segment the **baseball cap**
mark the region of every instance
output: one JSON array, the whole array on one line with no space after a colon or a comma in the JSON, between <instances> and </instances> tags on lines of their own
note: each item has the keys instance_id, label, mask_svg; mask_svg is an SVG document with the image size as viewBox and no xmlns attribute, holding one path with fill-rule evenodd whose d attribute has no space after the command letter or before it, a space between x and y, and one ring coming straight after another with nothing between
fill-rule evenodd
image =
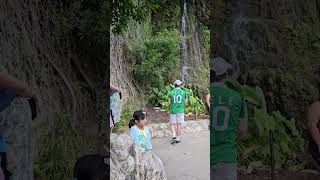
<instances>
[{"instance_id":1,"label":"baseball cap","mask_svg":"<svg viewBox=\"0 0 320 180\"><path fill-rule=\"evenodd\" d=\"M180 86L182 83L183 85L183 82L179 80L176 80L174 84Z\"/></svg>"},{"instance_id":2,"label":"baseball cap","mask_svg":"<svg viewBox=\"0 0 320 180\"><path fill-rule=\"evenodd\" d=\"M210 60L210 70L211 70L215 71L216 75L221 75L225 73L228 69L232 69L232 65L230 64L225 60L221 57L217 57Z\"/></svg>"}]
</instances>

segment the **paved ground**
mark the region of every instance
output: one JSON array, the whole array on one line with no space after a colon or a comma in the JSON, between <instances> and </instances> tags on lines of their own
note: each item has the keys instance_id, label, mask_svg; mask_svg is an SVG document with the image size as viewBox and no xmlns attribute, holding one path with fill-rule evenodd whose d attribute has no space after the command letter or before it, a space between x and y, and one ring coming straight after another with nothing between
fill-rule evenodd
<instances>
[{"instance_id":1,"label":"paved ground","mask_svg":"<svg viewBox=\"0 0 320 180\"><path fill-rule=\"evenodd\" d=\"M209 180L210 175L209 168L209 154L210 150L209 143L209 131L206 131L198 133L186 134L181 140L183 141L179 144L173 145L170 144L170 138L165 138L153 139L153 151L164 163L165 168L168 180Z\"/></svg>"}]
</instances>

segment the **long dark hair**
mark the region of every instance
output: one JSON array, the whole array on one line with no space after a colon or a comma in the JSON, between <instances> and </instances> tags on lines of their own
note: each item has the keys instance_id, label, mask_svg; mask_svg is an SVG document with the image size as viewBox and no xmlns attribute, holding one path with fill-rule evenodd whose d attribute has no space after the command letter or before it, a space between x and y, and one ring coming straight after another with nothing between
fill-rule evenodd
<instances>
[{"instance_id":1,"label":"long dark hair","mask_svg":"<svg viewBox=\"0 0 320 180\"><path fill-rule=\"evenodd\" d=\"M85 155L79 158L76 162L73 173L73 180L103 180L111 178L109 173L110 171L110 167L109 165L106 161L106 159L109 161L108 157L97 154L91 154L89 155Z\"/></svg>"},{"instance_id":2,"label":"long dark hair","mask_svg":"<svg viewBox=\"0 0 320 180\"><path fill-rule=\"evenodd\" d=\"M129 121L129 128L130 128L135 125L136 125L136 121L144 120L146 116L146 113L144 111L140 110L139 111L135 111L133 114L133 118Z\"/></svg>"}]
</instances>

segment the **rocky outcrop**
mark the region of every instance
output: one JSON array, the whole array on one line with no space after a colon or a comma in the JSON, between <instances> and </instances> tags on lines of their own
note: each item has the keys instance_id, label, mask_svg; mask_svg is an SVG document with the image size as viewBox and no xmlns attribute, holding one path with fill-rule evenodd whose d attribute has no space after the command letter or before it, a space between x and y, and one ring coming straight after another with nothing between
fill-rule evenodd
<instances>
[{"instance_id":1,"label":"rocky outcrop","mask_svg":"<svg viewBox=\"0 0 320 180\"><path fill-rule=\"evenodd\" d=\"M31 112L27 101L23 99L15 99L9 107L0 113L0 130L4 137L5 141L7 144L7 161L8 169L12 174L12 180L33 180L33 171L32 166L33 162L32 157L32 127Z\"/></svg>"},{"instance_id":2,"label":"rocky outcrop","mask_svg":"<svg viewBox=\"0 0 320 180\"><path fill-rule=\"evenodd\" d=\"M117 135L115 134L111 134L110 141L110 175L112 180L167 180L164 170L159 161L154 158L152 152L149 151L144 153L141 152L138 146L135 145L130 137L126 134Z\"/></svg>"}]
</instances>

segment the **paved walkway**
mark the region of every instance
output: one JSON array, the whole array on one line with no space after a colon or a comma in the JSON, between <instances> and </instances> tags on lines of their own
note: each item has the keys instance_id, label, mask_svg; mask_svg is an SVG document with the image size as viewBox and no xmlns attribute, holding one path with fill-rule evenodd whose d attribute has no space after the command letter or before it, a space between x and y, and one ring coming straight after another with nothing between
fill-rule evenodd
<instances>
[{"instance_id":1,"label":"paved walkway","mask_svg":"<svg viewBox=\"0 0 320 180\"><path fill-rule=\"evenodd\" d=\"M169 180L209 180L210 175L209 168L209 154L210 150L209 143L209 131L205 131L201 132L185 134L181 139L182 141L180 144L170 145L170 138L161 138L152 140L153 147L153 151L164 163L166 174Z\"/></svg>"}]
</instances>

